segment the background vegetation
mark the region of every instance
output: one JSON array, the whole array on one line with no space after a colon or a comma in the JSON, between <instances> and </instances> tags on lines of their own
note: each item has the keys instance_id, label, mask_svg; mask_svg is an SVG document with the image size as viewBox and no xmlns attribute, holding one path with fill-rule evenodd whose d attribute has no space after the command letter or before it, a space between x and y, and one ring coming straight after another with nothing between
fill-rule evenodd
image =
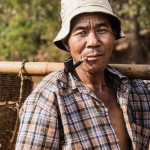
<instances>
[{"instance_id":1,"label":"background vegetation","mask_svg":"<svg viewBox=\"0 0 150 150\"><path fill-rule=\"evenodd\" d=\"M69 54L58 49L54 46L52 42L58 32L61 25L60 14L60 0L0 0L0 60L7 60L20 61L24 59L28 59L30 61L58 61L62 62ZM123 32L124 30L128 38L117 41L115 45L114 50L113 56L111 62L114 63L150 63L150 41L149 43L150 35L150 16L149 18L150 10L150 0L113 0L114 1L109 0L116 14L120 16L122 20Z\"/></svg>"}]
</instances>

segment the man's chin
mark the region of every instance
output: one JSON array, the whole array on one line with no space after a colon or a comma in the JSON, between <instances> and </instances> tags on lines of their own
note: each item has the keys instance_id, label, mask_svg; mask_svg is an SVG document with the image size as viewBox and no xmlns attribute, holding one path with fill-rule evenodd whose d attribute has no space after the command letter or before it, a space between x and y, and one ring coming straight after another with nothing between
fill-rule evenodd
<instances>
[{"instance_id":1,"label":"man's chin","mask_svg":"<svg viewBox=\"0 0 150 150\"><path fill-rule=\"evenodd\" d=\"M102 65L101 67L99 64L93 64L89 66L88 71L89 73L94 74L100 73L104 71L105 67L105 66Z\"/></svg>"}]
</instances>

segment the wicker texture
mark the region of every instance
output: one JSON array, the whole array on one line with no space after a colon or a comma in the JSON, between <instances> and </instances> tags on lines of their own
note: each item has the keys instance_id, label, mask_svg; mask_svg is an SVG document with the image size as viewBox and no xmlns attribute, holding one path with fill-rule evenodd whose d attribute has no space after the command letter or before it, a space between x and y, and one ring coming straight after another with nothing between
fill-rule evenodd
<instances>
[{"instance_id":1,"label":"wicker texture","mask_svg":"<svg viewBox=\"0 0 150 150\"><path fill-rule=\"evenodd\" d=\"M20 95L21 80L18 76L17 74L8 74L0 73L0 150L6 150L10 149L10 150L14 149L15 145L16 135L17 137L17 132L15 133L15 137L12 143L10 141L12 138L14 131L16 123L17 117L17 112L16 105L19 99ZM23 90L22 94L22 98L21 102L25 102L24 101L31 92L33 83L31 79L27 78L25 78L23 82L23 86L22 90ZM20 124L17 124L17 128L19 125Z\"/></svg>"}]
</instances>

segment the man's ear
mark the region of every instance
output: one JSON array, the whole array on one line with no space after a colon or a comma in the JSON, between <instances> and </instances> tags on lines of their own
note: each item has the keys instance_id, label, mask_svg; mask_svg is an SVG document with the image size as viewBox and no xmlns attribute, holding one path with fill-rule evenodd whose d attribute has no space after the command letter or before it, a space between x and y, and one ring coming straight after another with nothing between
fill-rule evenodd
<instances>
[{"instance_id":1,"label":"man's ear","mask_svg":"<svg viewBox=\"0 0 150 150\"><path fill-rule=\"evenodd\" d=\"M64 46L67 50L68 51L70 51L70 48L68 44L67 40L63 40L62 42Z\"/></svg>"}]
</instances>

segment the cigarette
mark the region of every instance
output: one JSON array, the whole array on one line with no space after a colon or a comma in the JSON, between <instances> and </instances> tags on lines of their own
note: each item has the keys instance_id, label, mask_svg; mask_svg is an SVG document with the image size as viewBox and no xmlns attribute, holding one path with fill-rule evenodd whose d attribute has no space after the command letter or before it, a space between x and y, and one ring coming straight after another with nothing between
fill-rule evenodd
<instances>
[{"instance_id":1,"label":"cigarette","mask_svg":"<svg viewBox=\"0 0 150 150\"><path fill-rule=\"evenodd\" d=\"M83 62L87 60L88 58L89 57L85 57L81 59L80 62Z\"/></svg>"},{"instance_id":2,"label":"cigarette","mask_svg":"<svg viewBox=\"0 0 150 150\"><path fill-rule=\"evenodd\" d=\"M83 58L74 64L74 68L78 67L78 66L88 59L88 57L85 57Z\"/></svg>"}]
</instances>

